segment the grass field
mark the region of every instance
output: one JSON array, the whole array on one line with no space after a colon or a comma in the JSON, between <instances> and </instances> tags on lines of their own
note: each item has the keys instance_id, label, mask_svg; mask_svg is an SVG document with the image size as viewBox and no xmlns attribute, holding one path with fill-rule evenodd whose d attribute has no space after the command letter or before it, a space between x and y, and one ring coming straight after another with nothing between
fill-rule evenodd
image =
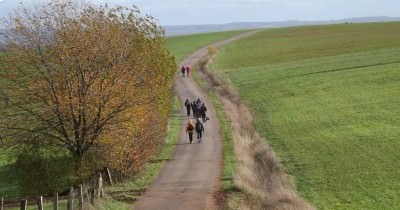
<instances>
[{"instance_id":1,"label":"grass field","mask_svg":"<svg viewBox=\"0 0 400 210\"><path fill-rule=\"evenodd\" d=\"M217 32L213 33L199 34L180 36L171 37L167 38L167 44L168 48L175 57L177 63L181 62L185 58L193 52L198 49L204 47L208 45L234 36L243 32L244 31L230 31L226 32Z\"/></svg>"},{"instance_id":2,"label":"grass field","mask_svg":"<svg viewBox=\"0 0 400 210\"><path fill-rule=\"evenodd\" d=\"M400 153L400 98L400 23L377 23L373 24L351 24L287 28L266 30L255 35L222 48L211 67L217 72L230 80L246 103L250 106L256 119L256 127L278 154L288 173L294 177L299 193L319 209L397 209L400 205L400 169L399 165Z\"/></svg>"}]
</instances>

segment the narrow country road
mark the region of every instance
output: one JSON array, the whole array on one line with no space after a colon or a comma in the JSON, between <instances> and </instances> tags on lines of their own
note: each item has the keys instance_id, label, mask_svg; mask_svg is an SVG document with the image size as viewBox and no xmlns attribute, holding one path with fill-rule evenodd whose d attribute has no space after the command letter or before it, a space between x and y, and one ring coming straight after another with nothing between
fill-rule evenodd
<instances>
[{"instance_id":1,"label":"narrow country road","mask_svg":"<svg viewBox=\"0 0 400 210\"><path fill-rule=\"evenodd\" d=\"M200 98L206 105L208 109L207 115L211 119L205 125L205 132L202 143L197 143L194 133L194 143L189 144L188 137L185 131L185 125L191 117L187 117L183 120L177 145L174 154L164 167L156 180L137 201L134 207L135 210L195 210L214 209L213 194L218 189L218 185L220 178L223 155L222 140L219 133L219 126L215 110L211 103L207 98L207 94L202 91L190 77L182 78L180 75L176 80L176 91L181 101L181 115L186 117L186 110L182 102L188 97L192 99ZM207 55L208 47L205 47L195 52L181 63L193 66L200 61L201 58ZM218 47L241 38L254 34L255 30L250 32L246 32L232 38L212 44L213 46Z\"/></svg>"}]
</instances>

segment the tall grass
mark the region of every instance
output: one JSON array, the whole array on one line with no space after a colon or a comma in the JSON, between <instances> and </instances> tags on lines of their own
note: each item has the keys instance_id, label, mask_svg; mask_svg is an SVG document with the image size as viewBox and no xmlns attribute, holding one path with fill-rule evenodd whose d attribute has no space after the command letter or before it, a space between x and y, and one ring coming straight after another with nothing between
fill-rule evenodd
<instances>
[{"instance_id":1,"label":"tall grass","mask_svg":"<svg viewBox=\"0 0 400 210\"><path fill-rule=\"evenodd\" d=\"M395 34L400 34L400 23L377 23L373 24L360 24L302 27L268 30L223 48L214 61L212 68L234 86L245 103L249 105L255 120L257 131L266 138L281 160L285 170L294 177L294 182L300 193L319 209L396 209L400 204L399 178L400 170L398 166L400 143L400 110L398 106L400 91L400 37Z\"/></svg>"}]
</instances>

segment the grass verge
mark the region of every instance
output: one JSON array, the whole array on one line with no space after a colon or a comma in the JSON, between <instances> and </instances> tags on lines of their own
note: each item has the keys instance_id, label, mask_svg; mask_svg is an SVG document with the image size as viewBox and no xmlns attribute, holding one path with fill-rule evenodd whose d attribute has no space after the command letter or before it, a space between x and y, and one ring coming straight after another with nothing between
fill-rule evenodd
<instances>
[{"instance_id":1,"label":"grass verge","mask_svg":"<svg viewBox=\"0 0 400 210\"><path fill-rule=\"evenodd\" d=\"M178 116L180 115L180 102L178 97L175 97L173 108L172 116L170 119L168 131L165 145L159 155L155 158L148 164L146 168L139 177L131 181L123 183L117 184L113 186L107 188L108 197L104 205L104 210L112 210L117 209L122 210L127 209L131 209L134 202L143 193L145 189L149 187L155 179L164 165L172 155L175 150L175 148L178 137L181 124L181 120Z\"/></svg>"}]
</instances>

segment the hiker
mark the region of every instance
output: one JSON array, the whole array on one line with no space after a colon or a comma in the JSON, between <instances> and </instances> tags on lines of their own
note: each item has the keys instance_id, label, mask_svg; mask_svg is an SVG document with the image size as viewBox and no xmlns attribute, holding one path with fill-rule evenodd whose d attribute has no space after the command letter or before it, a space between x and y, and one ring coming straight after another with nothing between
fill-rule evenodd
<instances>
[{"instance_id":1,"label":"hiker","mask_svg":"<svg viewBox=\"0 0 400 210\"><path fill-rule=\"evenodd\" d=\"M189 140L190 144L192 143L193 139L193 131L195 127L193 124L191 119L190 119L186 127L186 134L187 132L189 136Z\"/></svg>"},{"instance_id":2,"label":"hiker","mask_svg":"<svg viewBox=\"0 0 400 210\"><path fill-rule=\"evenodd\" d=\"M195 102L196 101L192 101L191 105L193 114L193 118L196 118L196 113L197 111L196 110L197 106Z\"/></svg>"},{"instance_id":3,"label":"hiker","mask_svg":"<svg viewBox=\"0 0 400 210\"><path fill-rule=\"evenodd\" d=\"M196 104L196 114L195 118L201 118L201 103L197 103L199 104Z\"/></svg>"},{"instance_id":4,"label":"hiker","mask_svg":"<svg viewBox=\"0 0 400 210\"><path fill-rule=\"evenodd\" d=\"M185 71L186 69L184 65L183 64L181 68L182 76L183 77L185 77Z\"/></svg>"},{"instance_id":5,"label":"hiker","mask_svg":"<svg viewBox=\"0 0 400 210\"><path fill-rule=\"evenodd\" d=\"M201 143L202 139L202 134L203 134L205 130L204 131L204 127L203 123L202 123L200 118L197 118L195 128L196 128L197 138L198 142Z\"/></svg>"},{"instance_id":6,"label":"hiker","mask_svg":"<svg viewBox=\"0 0 400 210\"><path fill-rule=\"evenodd\" d=\"M189 72L190 74L191 69L190 65L187 65L186 68L186 74L188 78L189 76Z\"/></svg>"},{"instance_id":7,"label":"hiker","mask_svg":"<svg viewBox=\"0 0 400 210\"><path fill-rule=\"evenodd\" d=\"M207 108L203 102L200 109L201 117L203 122L206 122L206 114Z\"/></svg>"},{"instance_id":8,"label":"hiker","mask_svg":"<svg viewBox=\"0 0 400 210\"><path fill-rule=\"evenodd\" d=\"M190 116L191 104L190 99L188 98L186 98L185 105L187 112L187 116Z\"/></svg>"},{"instance_id":9,"label":"hiker","mask_svg":"<svg viewBox=\"0 0 400 210\"><path fill-rule=\"evenodd\" d=\"M196 102L197 105L202 103L201 102L200 98L199 97Z\"/></svg>"}]
</instances>

